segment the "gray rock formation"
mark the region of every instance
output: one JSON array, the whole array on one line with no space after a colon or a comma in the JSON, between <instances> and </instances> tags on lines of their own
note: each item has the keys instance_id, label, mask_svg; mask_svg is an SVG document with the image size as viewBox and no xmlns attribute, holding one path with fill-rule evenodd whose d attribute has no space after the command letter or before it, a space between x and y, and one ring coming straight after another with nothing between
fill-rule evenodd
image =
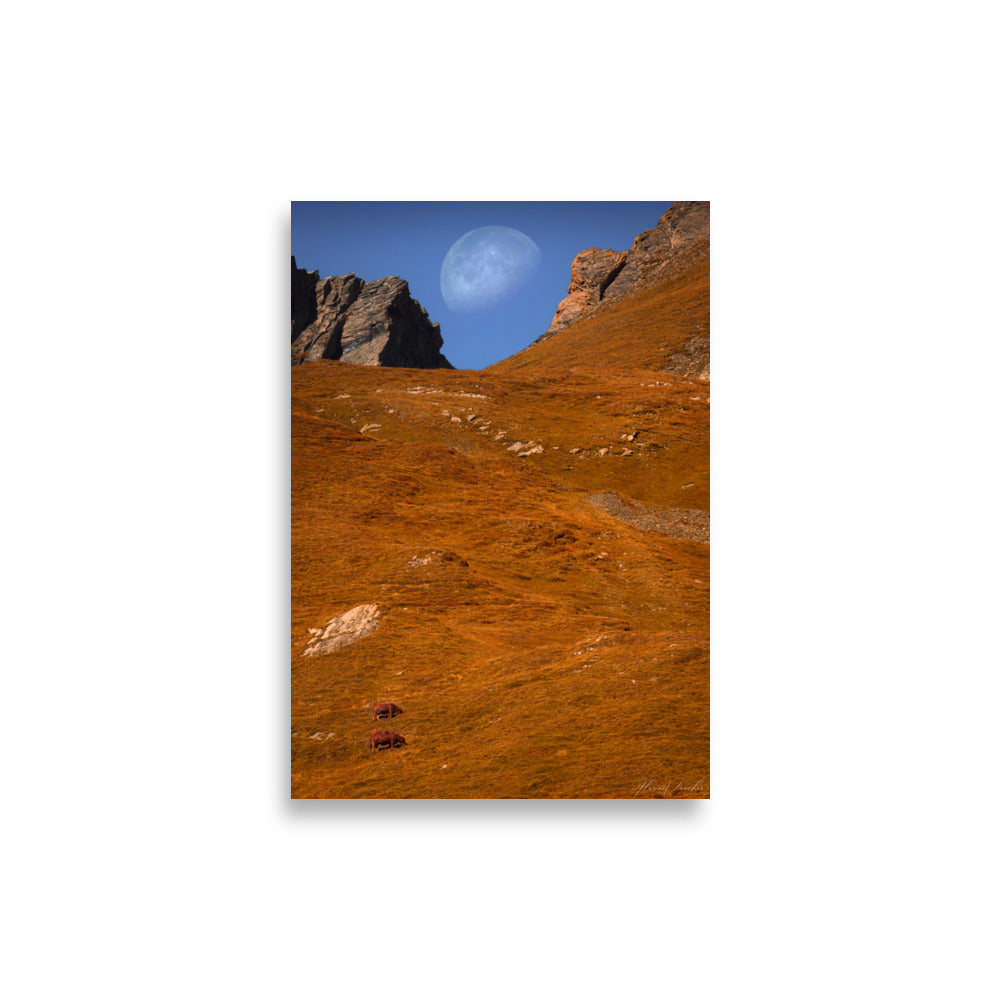
<instances>
[{"instance_id":1,"label":"gray rock formation","mask_svg":"<svg viewBox=\"0 0 1000 1000\"><path fill-rule=\"evenodd\" d=\"M299 334L316 319L317 313L315 287L319 279L318 271L307 272L303 269L298 269L293 255L291 261L291 336L293 343Z\"/></svg>"},{"instance_id":2,"label":"gray rock formation","mask_svg":"<svg viewBox=\"0 0 1000 1000\"><path fill-rule=\"evenodd\" d=\"M367 283L353 274L320 279L318 272L297 268L293 256L291 291L291 356L294 364L327 358L361 365L424 368L453 368L441 352L442 340L439 324L431 322L425 309L410 296L407 282L393 275Z\"/></svg>"}]
</instances>

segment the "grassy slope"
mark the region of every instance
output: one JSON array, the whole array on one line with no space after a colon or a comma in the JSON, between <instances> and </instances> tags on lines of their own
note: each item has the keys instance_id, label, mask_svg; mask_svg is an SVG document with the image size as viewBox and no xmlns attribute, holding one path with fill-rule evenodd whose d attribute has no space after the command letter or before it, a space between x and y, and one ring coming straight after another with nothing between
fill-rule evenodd
<instances>
[{"instance_id":1,"label":"grassy slope","mask_svg":"<svg viewBox=\"0 0 1000 1000\"><path fill-rule=\"evenodd\" d=\"M490 367L487 371L507 375L523 372L542 372L575 367L584 367L605 371L610 368L659 370L665 367L670 356L681 349L690 336L698 334L709 335L710 266L707 257L697 261L669 280L637 291L625 298L605 303L594 313L579 319L563 330L532 345L524 351Z\"/></svg>"},{"instance_id":2,"label":"grassy slope","mask_svg":"<svg viewBox=\"0 0 1000 1000\"><path fill-rule=\"evenodd\" d=\"M545 342L484 373L363 368L330 361L295 367L292 374L292 794L296 797L630 797L643 785L685 785L674 796L708 795L708 545L635 529L586 501L589 494L607 489L654 506L708 509L708 388L704 383L644 370L601 370L583 352L578 367L551 368L559 359ZM310 629L361 603L378 603L383 614L380 629L355 644L322 657L302 657ZM386 699L402 704L406 714L385 725L407 736L407 748L374 754L367 747L371 702ZM520 459L507 446L515 441L541 443L544 452ZM618 311L619 326L635 318ZM611 322L606 339L621 331Z\"/></svg>"}]
</instances>

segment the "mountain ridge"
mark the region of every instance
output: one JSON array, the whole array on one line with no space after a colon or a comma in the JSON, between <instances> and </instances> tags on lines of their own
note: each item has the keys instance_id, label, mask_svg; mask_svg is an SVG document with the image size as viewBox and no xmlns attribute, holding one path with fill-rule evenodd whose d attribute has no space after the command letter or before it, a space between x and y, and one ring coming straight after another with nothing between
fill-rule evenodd
<instances>
[{"instance_id":1,"label":"mountain ridge","mask_svg":"<svg viewBox=\"0 0 1000 1000\"><path fill-rule=\"evenodd\" d=\"M708 202L675 202L659 219L657 225L636 236L630 249L626 251L592 248L580 251L571 263L571 277L566 297L559 303L550 326L534 343L542 342L575 322L595 315L615 302L668 280L676 280L688 270L702 262L706 276L710 250L710 207Z\"/></svg>"},{"instance_id":2,"label":"mountain ridge","mask_svg":"<svg viewBox=\"0 0 1000 1000\"><path fill-rule=\"evenodd\" d=\"M560 303L549 329L523 350L483 370L499 374L540 374L554 369L585 368L594 370L639 369L682 375L707 383L710 378L710 251L708 202L678 202L665 212L657 226L638 235L628 252L592 249L581 251L573 260L569 293Z\"/></svg>"}]
</instances>

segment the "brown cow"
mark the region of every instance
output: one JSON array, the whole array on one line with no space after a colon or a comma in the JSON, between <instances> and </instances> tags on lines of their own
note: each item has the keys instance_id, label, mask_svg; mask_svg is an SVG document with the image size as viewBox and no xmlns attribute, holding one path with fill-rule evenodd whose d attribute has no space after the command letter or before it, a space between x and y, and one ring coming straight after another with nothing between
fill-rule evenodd
<instances>
[{"instance_id":1,"label":"brown cow","mask_svg":"<svg viewBox=\"0 0 1000 1000\"><path fill-rule=\"evenodd\" d=\"M401 735L384 730L372 730L370 733L370 748L377 750L385 748L392 748L402 745L406 745L406 741Z\"/></svg>"},{"instance_id":2,"label":"brown cow","mask_svg":"<svg viewBox=\"0 0 1000 1000\"><path fill-rule=\"evenodd\" d=\"M376 703L373 707L373 719L391 718L403 713L403 710L398 706L392 703Z\"/></svg>"}]
</instances>

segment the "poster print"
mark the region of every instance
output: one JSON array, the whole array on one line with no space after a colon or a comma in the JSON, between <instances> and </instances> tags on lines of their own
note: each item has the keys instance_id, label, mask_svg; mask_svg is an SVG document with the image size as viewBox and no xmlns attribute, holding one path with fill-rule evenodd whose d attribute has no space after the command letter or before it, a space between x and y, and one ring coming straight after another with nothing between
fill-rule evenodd
<instances>
[{"instance_id":1,"label":"poster print","mask_svg":"<svg viewBox=\"0 0 1000 1000\"><path fill-rule=\"evenodd\" d=\"M709 794L709 202L292 202L291 329L291 797L295 798L708 798Z\"/></svg>"}]
</instances>

